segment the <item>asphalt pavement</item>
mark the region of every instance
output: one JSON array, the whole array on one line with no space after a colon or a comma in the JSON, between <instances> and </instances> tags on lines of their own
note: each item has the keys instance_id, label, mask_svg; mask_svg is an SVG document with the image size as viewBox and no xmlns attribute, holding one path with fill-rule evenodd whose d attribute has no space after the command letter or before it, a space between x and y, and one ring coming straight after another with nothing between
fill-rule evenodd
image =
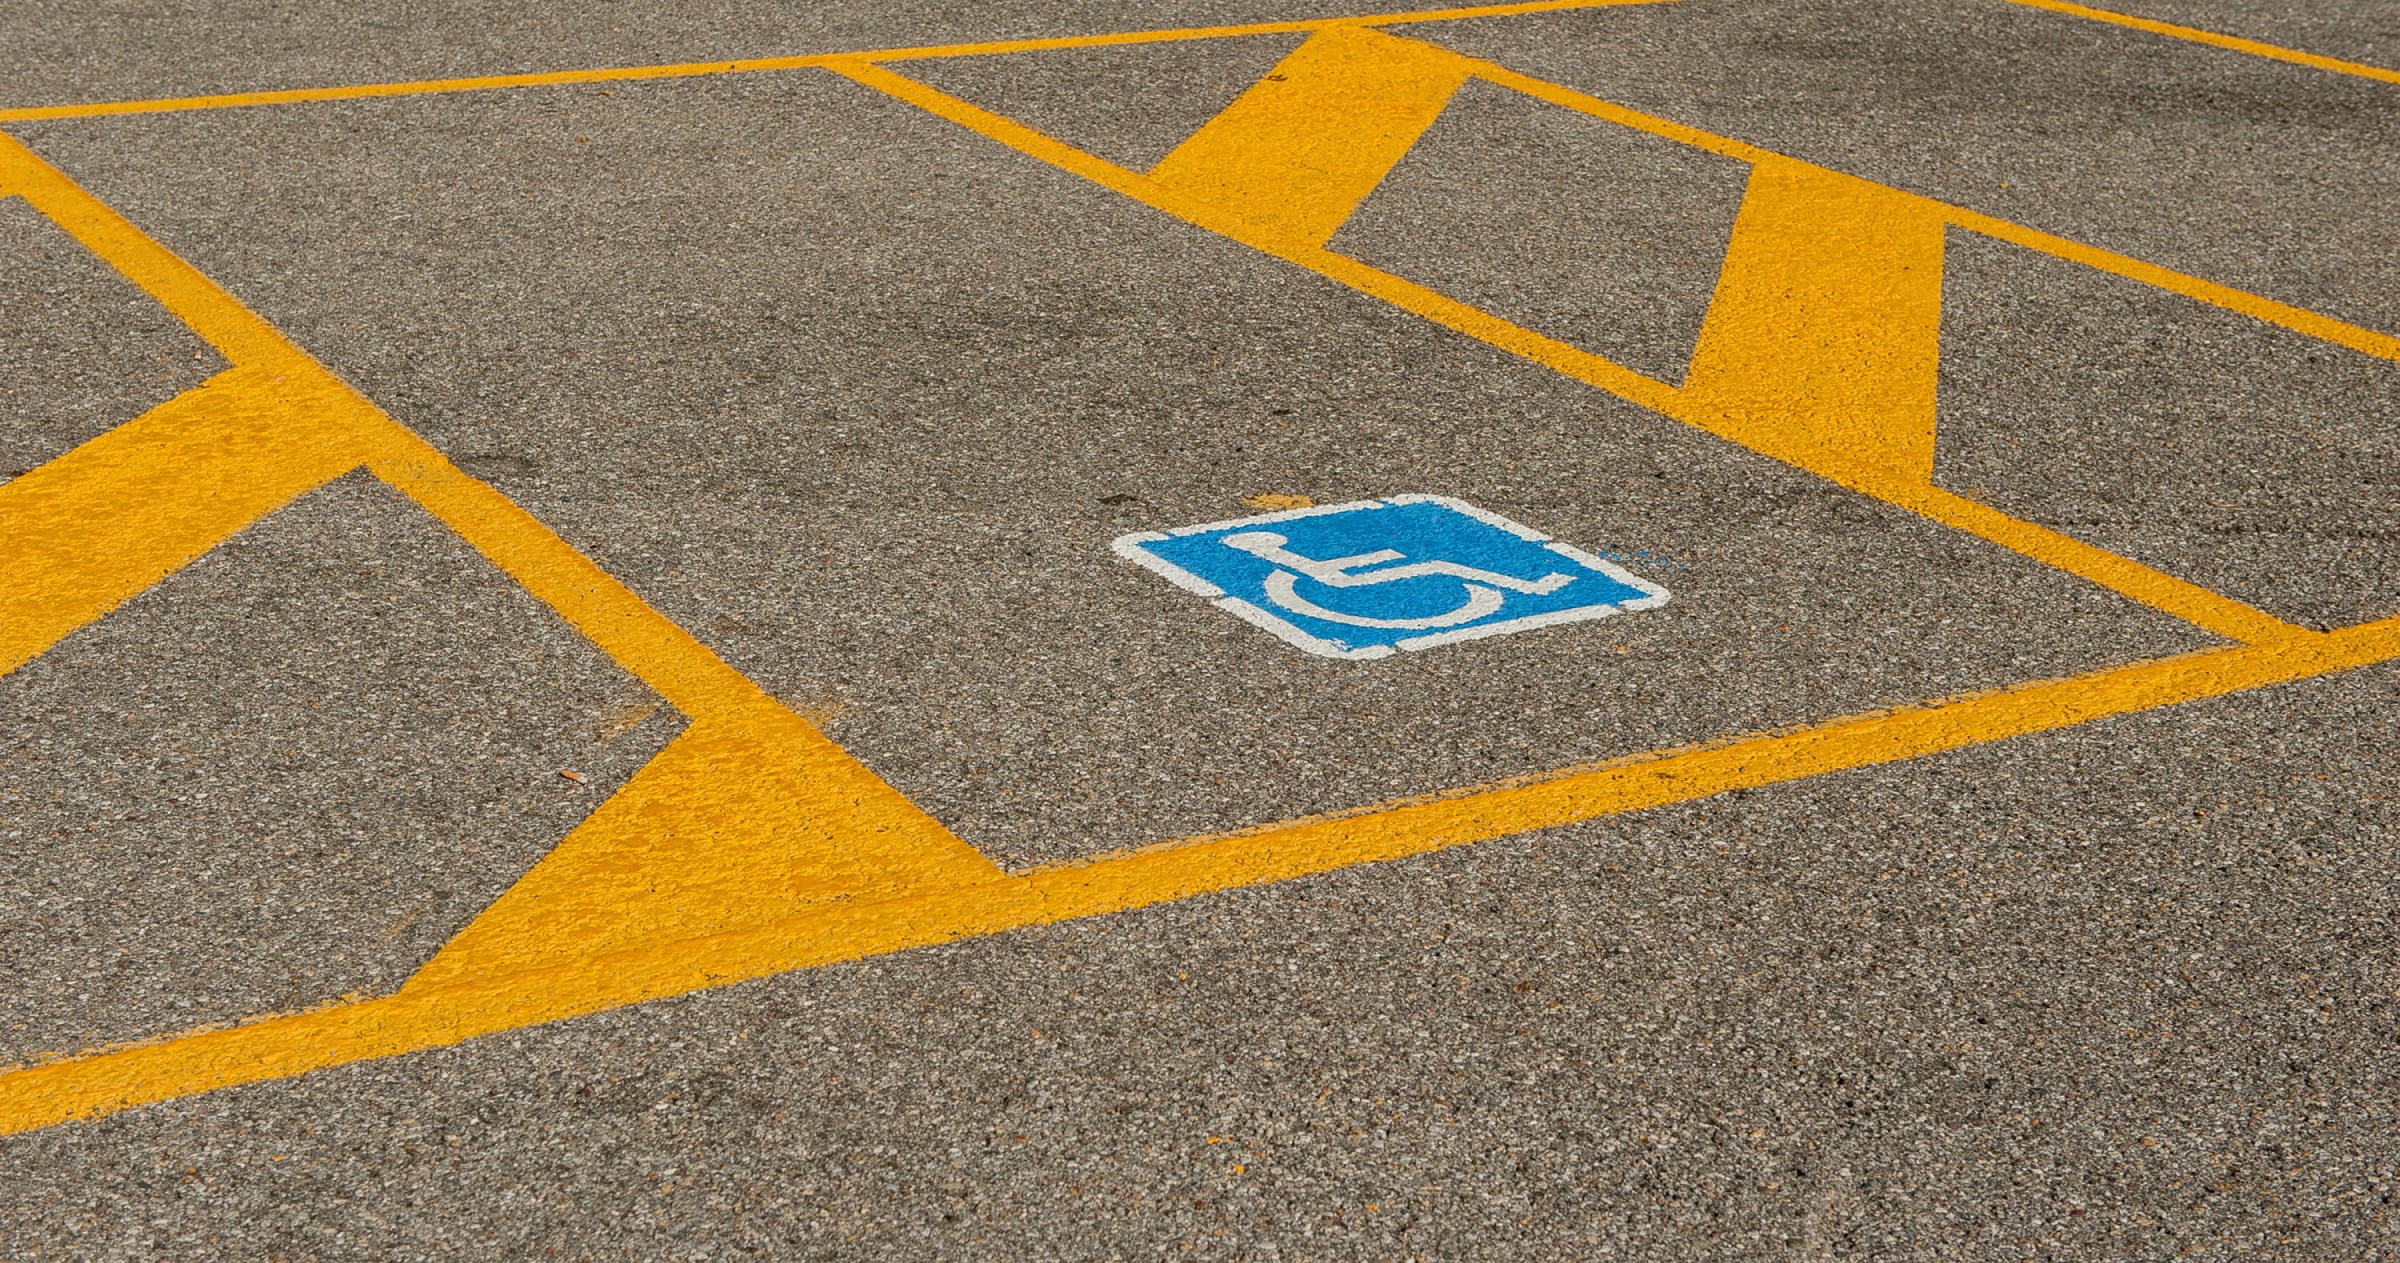
<instances>
[{"instance_id":1,"label":"asphalt pavement","mask_svg":"<svg viewBox=\"0 0 2400 1263\"><path fill-rule=\"evenodd\" d=\"M0 126L1010 875L1081 870L1324 819L1397 820L1409 805L1748 739L1762 753L1707 787L1254 873L789 969L756 968L282 1070L186 1034L388 997L674 743L706 726L510 554L368 469L317 485L0 676L0 1064L0 1227L0 1257L35 1259L2400 1259L2400 573L2400 69L2400 5L2157 2L2164 32L2011 0L1684 0L1408 21L1379 29L1715 138L1711 147L1472 75L1322 243L1241 236L1152 184L1117 186L1280 84L1355 4L1126 4L25 6L1 16ZM1958 209L1942 236L1926 485L2130 570L1945 520L1845 467L1803 468L1569 370L1545 346L1576 347L1671 391L1699 371L1753 184L1746 144ZM1672 596L1665 604L1348 662L1309 655L1111 551L1130 534L1405 494L1441 495L1539 531ZM53 213L0 201L0 516L47 530L48 472L235 362ZM1098 160L1082 169L997 126L964 127L845 69L733 61L1222 25L1202 38L965 53L878 65ZM2015 726L1875 746L1886 718L2062 681L2100 681ZM690 62L676 74L99 111L90 103ZM206 1090L112 1085L147 1044L221 1070ZM2251 639L2187 615L2186 587L2239 602L2281 632ZM101 1106L43 1112L58 1067L90 1066ZM2227 663L2220 684L2136 685L2185 660ZM2339 643L2339 662L2242 670ZM1788 753L1837 728L1858 754Z\"/></svg>"}]
</instances>

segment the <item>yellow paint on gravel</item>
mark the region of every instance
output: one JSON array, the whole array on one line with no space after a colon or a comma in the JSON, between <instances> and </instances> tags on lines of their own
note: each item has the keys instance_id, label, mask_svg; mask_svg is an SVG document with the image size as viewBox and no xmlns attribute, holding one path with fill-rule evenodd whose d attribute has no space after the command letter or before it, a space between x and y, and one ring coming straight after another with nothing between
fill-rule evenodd
<instances>
[{"instance_id":1,"label":"yellow paint on gravel","mask_svg":"<svg viewBox=\"0 0 2400 1263\"><path fill-rule=\"evenodd\" d=\"M782 919L832 899L877 901L1000 878L998 868L489 485L468 476L224 292L17 143L0 137L0 186L26 197L235 361L224 374L0 487L0 666L11 670L300 494L362 467L406 494L692 721L688 728L412 978L402 996ZM0 1075L0 1131L26 1115L20 1075ZM156 1047L203 1057L210 1045L176 1040ZM336 1022L354 1006L333 1006L296 1019Z\"/></svg>"},{"instance_id":2,"label":"yellow paint on gravel","mask_svg":"<svg viewBox=\"0 0 2400 1263\"><path fill-rule=\"evenodd\" d=\"M1468 79L1460 59L1424 44L1357 27L1335 27L1314 34L1214 118L1153 167L1148 175L1161 185L1243 216L1263 234L1321 246L1417 142Z\"/></svg>"},{"instance_id":3,"label":"yellow paint on gravel","mask_svg":"<svg viewBox=\"0 0 2400 1263\"><path fill-rule=\"evenodd\" d=\"M1933 472L1945 222L1937 205L1877 184L1790 159L1762 158L1754 162L1716 289L1681 388L1680 408L1710 430L1764 453L1854 484L1930 482Z\"/></svg>"},{"instance_id":4,"label":"yellow paint on gravel","mask_svg":"<svg viewBox=\"0 0 2400 1263\"><path fill-rule=\"evenodd\" d=\"M582 958L563 953L546 969L458 977L438 986L410 984L394 995L110 1050L0 1075L0 1132L21 1131L216 1089L286 1076L787 971L1279 880L1851 768L1904 759L2400 658L2400 618L2302 641L2216 650L1908 709L1868 713L1792 732L1628 759L1531 780L1181 842L968 884L926 888L885 900L824 899L797 915Z\"/></svg>"},{"instance_id":5,"label":"yellow paint on gravel","mask_svg":"<svg viewBox=\"0 0 2400 1263\"><path fill-rule=\"evenodd\" d=\"M406 992L440 987L479 977L511 974L792 917L833 900L878 901L999 880L1001 871L794 717L777 724L698 723L687 729L406 983Z\"/></svg>"},{"instance_id":6,"label":"yellow paint on gravel","mask_svg":"<svg viewBox=\"0 0 2400 1263\"><path fill-rule=\"evenodd\" d=\"M12 670L47 650L65 635L155 584L248 524L358 463L344 432L358 404L348 393L313 377L262 366L234 368L0 487L0 671Z\"/></svg>"},{"instance_id":7,"label":"yellow paint on gravel","mask_svg":"<svg viewBox=\"0 0 2400 1263\"><path fill-rule=\"evenodd\" d=\"M17 1131L839 960L1285 879L1720 793L1929 754L2400 658L2400 618L2319 634L1931 485L1942 233L1964 227L2397 360L2390 336L1844 175L1367 27L1412 21L1586 6L1581 1L859 55L75 107L102 114L817 65L1111 189L1622 397L2149 603L2240 643L2214 650L1674 750L1014 873L1001 870L492 487L468 476L219 288L21 146L0 137L0 194L20 194L220 348L232 369L0 489L0 670L13 669L295 496L362 467L407 494L688 718L689 727L395 993L0 1072L0 1132ZM1752 164L1753 176L1686 381L1664 383L1324 248L1325 241L1470 78ZM1313 33L1285 63L1147 175L1118 167L878 65L926 57L1302 30Z\"/></svg>"}]
</instances>

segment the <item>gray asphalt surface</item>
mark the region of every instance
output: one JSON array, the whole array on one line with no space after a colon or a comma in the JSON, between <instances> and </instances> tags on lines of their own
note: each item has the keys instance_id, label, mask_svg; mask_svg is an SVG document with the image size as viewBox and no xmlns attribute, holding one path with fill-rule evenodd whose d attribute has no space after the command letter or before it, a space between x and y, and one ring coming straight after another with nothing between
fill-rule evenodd
<instances>
[{"instance_id":1,"label":"gray asphalt surface","mask_svg":"<svg viewBox=\"0 0 2400 1263\"><path fill-rule=\"evenodd\" d=\"M0 1256L32 1258L2400 1258L2395 671L2380 668L1394 863L800 973L0 1140ZM2210 645L2159 613L1718 441L1142 207L828 74L802 72L7 125L478 476L489 480L1004 866L1021 866ZM0 1061L391 988L675 732L673 714L443 530L377 483L347 479L290 507L0 684ZM2400 89L1984 1L1683 4L1442 24L1408 32L1643 109L2382 329L2400 329ZM2321 628L2400 612L2399 368L1960 233L1945 278L1942 483ZM1741 189L1730 164L1473 87L1335 239L1340 250L1673 381L1690 351ZM12 12L8 104L783 53L1358 12L1363 8L1190 5L448 10L368 5ZM1357 665L1306 659L1107 554L1115 535L1235 516L1259 493L1344 498L1452 494L1628 564L1676 593L1664 609ZM41 462L215 370L214 356L21 208L0 204L0 475ZM1152 162L1292 45L1259 39L910 65L908 73L1123 163ZM2144 12L2360 60L2400 63L2394 6L2180 3Z\"/></svg>"},{"instance_id":2,"label":"gray asphalt surface","mask_svg":"<svg viewBox=\"0 0 2400 1263\"><path fill-rule=\"evenodd\" d=\"M0 247L10 266L0 273L0 318L5 318L10 335L0 348L0 444L0 478L12 478L197 385L227 366L214 349L26 203L13 198L0 202Z\"/></svg>"}]
</instances>

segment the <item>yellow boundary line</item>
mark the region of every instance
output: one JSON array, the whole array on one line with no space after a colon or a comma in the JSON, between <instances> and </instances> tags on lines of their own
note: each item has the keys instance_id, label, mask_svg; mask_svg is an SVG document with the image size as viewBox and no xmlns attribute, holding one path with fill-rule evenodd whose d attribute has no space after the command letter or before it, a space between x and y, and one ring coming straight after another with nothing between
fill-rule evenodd
<instances>
[{"instance_id":1,"label":"yellow boundary line","mask_svg":"<svg viewBox=\"0 0 2400 1263\"><path fill-rule=\"evenodd\" d=\"M236 108L405 96L791 70L856 59L880 61L927 59L1210 39L1234 36L1299 33L1346 26L1377 26L1463 20L1583 9L1675 3L1671 0L1528 0L1524 2L1222 26L1164 29L1085 36L1037 38L744 59L437 79L317 88L283 89L182 97L0 109L0 123Z\"/></svg>"},{"instance_id":2,"label":"yellow boundary line","mask_svg":"<svg viewBox=\"0 0 2400 1263\"><path fill-rule=\"evenodd\" d=\"M2358 62L2344 60L2211 31L2073 3L2068 0L2004 0L2012 4L2096 21L2307 67L2400 85L2400 71Z\"/></svg>"},{"instance_id":3,"label":"yellow boundary line","mask_svg":"<svg viewBox=\"0 0 2400 1263\"><path fill-rule=\"evenodd\" d=\"M2400 618L2301 641L2201 652L1914 708L1866 713L1799 730L1594 765L1504 786L1406 801L1129 852L884 901L837 905L810 914L518 973L486 977L102 1051L0 1075L0 1135L194 1094L382 1057L779 973L975 936L1117 912L1756 787L1928 755L2400 658Z\"/></svg>"}]
</instances>

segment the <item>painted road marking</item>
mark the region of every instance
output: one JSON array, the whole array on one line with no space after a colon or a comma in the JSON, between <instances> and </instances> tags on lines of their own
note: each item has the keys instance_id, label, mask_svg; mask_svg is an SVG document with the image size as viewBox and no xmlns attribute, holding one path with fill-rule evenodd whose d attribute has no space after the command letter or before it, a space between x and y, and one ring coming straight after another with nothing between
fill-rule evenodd
<instances>
[{"instance_id":1,"label":"painted road marking","mask_svg":"<svg viewBox=\"0 0 2400 1263\"><path fill-rule=\"evenodd\" d=\"M1161 532L1135 532L1114 541L1115 552L1308 653L1332 658L1367 659L1655 607L1669 600L1668 591L1591 555L1491 512L1445 497L1409 493L1380 500L1291 510Z\"/></svg>"},{"instance_id":2,"label":"painted road marking","mask_svg":"<svg viewBox=\"0 0 2400 1263\"><path fill-rule=\"evenodd\" d=\"M1591 6L1563 2L914 50L5 111L6 121L810 67L828 69L1063 169L1609 392L2150 603L2236 641L2227 647L1240 830L1017 872L1002 871L489 485L469 477L196 270L21 145L0 136L0 196L21 196L227 355L233 369L0 488L0 670L12 669L307 489L360 467L399 488L690 719L686 730L396 993L90 1052L0 1074L0 1133L411 1050L797 968L1130 908L1947 750L2399 659L2400 617L2319 634L1930 485L1919 460L1931 420L1916 409L1939 349L1921 328L1934 224L1984 233L2388 359L2400 359L2391 336L1971 211L1872 184L1373 29L1402 22ZM1324 249L1316 235L1366 178L1355 165L1302 178L1272 147L1326 137L1412 135L1450 70L1751 164L1754 180L1709 320L1707 370L1675 387ZM1167 181L1118 167L890 71L881 62L1265 32L1312 31L1290 75L1234 111ZM1306 98L1322 109L1393 110L1393 117L1296 120L1275 102ZM1301 182L1289 213L1257 191L1278 168ZM1388 94L1359 80L1379 65L1402 81ZM1369 142L1356 151L1382 163L1406 146ZM1892 299L1893 328L1872 318L1875 295ZM1792 346L1791 321L1817 344Z\"/></svg>"}]
</instances>

